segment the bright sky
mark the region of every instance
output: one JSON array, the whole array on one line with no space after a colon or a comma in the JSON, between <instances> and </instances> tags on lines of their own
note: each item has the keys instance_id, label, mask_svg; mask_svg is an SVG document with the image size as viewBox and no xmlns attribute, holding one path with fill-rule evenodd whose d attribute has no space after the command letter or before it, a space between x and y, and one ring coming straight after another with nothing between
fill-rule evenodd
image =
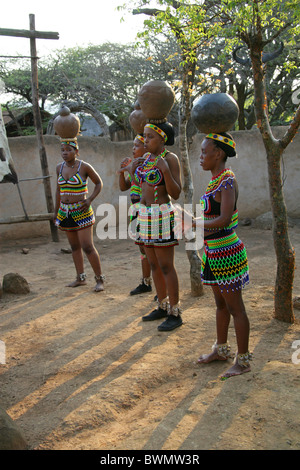
<instances>
[{"instance_id":1,"label":"bright sky","mask_svg":"<svg viewBox=\"0 0 300 470\"><path fill-rule=\"evenodd\" d=\"M90 44L100 44L107 42L131 43L135 41L136 33L142 30L144 15L133 16L126 13L117 11L116 7L123 4L126 0L52 0L45 2L38 0L7 0L0 11L0 28L22 29L29 30L29 14L35 14L35 27L37 31L59 32L59 40L37 39L36 43L38 56L46 55L57 49L65 47L86 46ZM30 49L30 39L0 36L0 55L13 55L20 54L29 55ZM123 15L125 22L120 22Z\"/></svg>"}]
</instances>

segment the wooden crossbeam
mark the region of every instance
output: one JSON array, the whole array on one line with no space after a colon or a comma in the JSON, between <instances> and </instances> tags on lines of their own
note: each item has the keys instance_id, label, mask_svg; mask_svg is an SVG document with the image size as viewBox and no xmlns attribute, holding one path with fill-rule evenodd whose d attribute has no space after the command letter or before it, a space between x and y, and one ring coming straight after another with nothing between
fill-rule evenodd
<instances>
[{"instance_id":1,"label":"wooden crossbeam","mask_svg":"<svg viewBox=\"0 0 300 470\"><path fill-rule=\"evenodd\" d=\"M58 40L59 38L59 33L57 32L44 32L33 30L28 30L10 29L0 28L0 35L5 36L20 37L27 38L32 39L30 38L47 39Z\"/></svg>"},{"instance_id":2,"label":"wooden crossbeam","mask_svg":"<svg viewBox=\"0 0 300 470\"><path fill-rule=\"evenodd\" d=\"M25 216L14 216L6 218L0 218L0 224L13 224L17 223L34 222L48 221L53 220L54 214L55 213L49 213L51 214L46 213L48 214L36 214Z\"/></svg>"}]
</instances>

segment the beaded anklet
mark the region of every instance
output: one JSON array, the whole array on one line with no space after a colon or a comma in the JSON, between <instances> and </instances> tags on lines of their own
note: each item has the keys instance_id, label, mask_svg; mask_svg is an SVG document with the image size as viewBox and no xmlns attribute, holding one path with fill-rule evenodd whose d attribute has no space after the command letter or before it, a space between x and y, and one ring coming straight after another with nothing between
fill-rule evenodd
<instances>
[{"instance_id":1,"label":"beaded anklet","mask_svg":"<svg viewBox=\"0 0 300 470\"><path fill-rule=\"evenodd\" d=\"M168 310L169 306L169 301L168 297L166 297L161 301L160 302L157 298L158 308L160 308L164 310Z\"/></svg>"},{"instance_id":2,"label":"beaded anklet","mask_svg":"<svg viewBox=\"0 0 300 470\"><path fill-rule=\"evenodd\" d=\"M219 344L218 345L216 341L215 344L212 346L212 350L217 352L217 354L221 357L226 359L230 357L230 352L231 348L229 344L227 343Z\"/></svg>"},{"instance_id":3,"label":"beaded anklet","mask_svg":"<svg viewBox=\"0 0 300 470\"><path fill-rule=\"evenodd\" d=\"M172 306L169 305L168 308L168 315L180 316L179 315L183 312L182 311L180 307L180 303L179 301L176 305Z\"/></svg>"},{"instance_id":4,"label":"beaded anklet","mask_svg":"<svg viewBox=\"0 0 300 470\"><path fill-rule=\"evenodd\" d=\"M253 357L252 353L248 352L247 353L241 354L236 354L236 358L235 362L239 364L241 367L245 367L246 368L250 366L250 359L251 361Z\"/></svg>"}]
</instances>

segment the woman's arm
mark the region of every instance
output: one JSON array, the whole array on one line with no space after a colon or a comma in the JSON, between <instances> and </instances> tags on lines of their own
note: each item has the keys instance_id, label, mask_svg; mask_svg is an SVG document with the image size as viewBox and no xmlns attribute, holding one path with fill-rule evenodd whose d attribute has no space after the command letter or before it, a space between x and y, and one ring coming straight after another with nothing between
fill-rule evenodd
<instances>
[{"instance_id":1,"label":"woman's arm","mask_svg":"<svg viewBox=\"0 0 300 470\"><path fill-rule=\"evenodd\" d=\"M60 194L60 188L57 182L56 191L55 206L53 219L55 223L55 221L57 217L58 212L60 204L60 199L61 201ZM56 170L56 174L58 180L59 173L59 170L61 165L57 165Z\"/></svg>"},{"instance_id":2,"label":"woman's arm","mask_svg":"<svg viewBox=\"0 0 300 470\"><path fill-rule=\"evenodd\" d=\"M181 191L182 187L181 178L181 173L179 161L178 157L174 153L170 153L163 159L159 159L157 163L157 167L163 172L167 192L169 196L176 200L179 198Z\"/></svg>"},{"instance_id":3,"label":"woman's arm","mask_svg":"<svg viewBox=\"0 0 300 470\"><path fill-rule=\"evenodd\" d=\"M131 188L131 183L129 178L125 176L125 171L128 171L126 170L122 171L119 171L119 186L121 191L126 191ZM122 160L120 169L122 170L126 168L131 162L131 159L127 157L123 160Z\"/></svg>"},{"instance_id":4,"label":"woman's arm","mask_svg":"<svg viewBox=\"0 0 300 470\"><path fill-rule=\"evenodd\" d=\"M89 177L94 184L94 188L92 193L88 198L83 201L82 202L82 207L86 209L87 209L93 200L98 196L101 191L103 187L103 183L101 178L99 175L91 165L85 162L83 162L84 168L83 168L86 174L86 178Z\"/></svg>"}]
</instances>

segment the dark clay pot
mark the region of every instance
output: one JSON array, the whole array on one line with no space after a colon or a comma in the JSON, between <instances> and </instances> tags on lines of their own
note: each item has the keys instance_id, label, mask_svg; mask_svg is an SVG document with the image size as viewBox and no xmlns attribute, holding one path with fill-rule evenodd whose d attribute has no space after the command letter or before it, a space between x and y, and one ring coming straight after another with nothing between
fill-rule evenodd
<instances>
[{"instance_id":1,"label":"dark clay pot","mask_svg":"<svg viewBox=\"0 0 300 470\"><path fill-rule=\"evenodd\" d=\"M148 120L156 120L161 121L165 119L171 110L173 106L175 99L175 94L172 88L167 82L159 80L153 80L145 83L140 90L138 94L138 101L140 105L141 109Z\"/></svg>"},{"instance_id":2,"label":"dark clay pot","mask_svg":"<svg viewBox=\"0 0 300 470\"><path fill-rule=\"evenodd\" d=\"M203 133L207 134L213 132L217 133L230 131L235 123L239 114L239 109L235 100L229 95L225 93L215 93L213 94L206 94L196 101L192 109L191 118L198 130Z\"/></svg>"}]
</instances>

